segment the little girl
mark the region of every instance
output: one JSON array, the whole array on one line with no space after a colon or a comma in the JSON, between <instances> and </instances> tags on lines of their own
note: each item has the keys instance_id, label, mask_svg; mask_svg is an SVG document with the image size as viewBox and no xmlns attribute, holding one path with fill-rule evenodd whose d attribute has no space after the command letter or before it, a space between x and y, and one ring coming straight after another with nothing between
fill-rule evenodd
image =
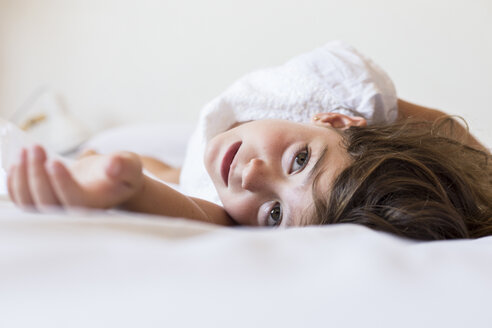
<instances>
[{"instance_id":1,"label":"little girl","mask_svg":"<svg viewBox=\"0 0 492 328\"><path fill-rule=\"evenodd\" d=\"M491 234L491 167L485 149L459 125L454 125L454 131L444 131L450 138L459 133L466 136L465 145L433 132L430 126L423 124L398 124L411 117L418 120L433 121L443 116L441 112L398 101L392 82L380 68L348 45L335 42L293 59L280 67L255 72L244 77L203 109L197 129L191 139L184 165L178 180L178 172L159 164L157 169L171 181L179 181L182 193L142 173L142 162L149 169L156 164L131 153L87 156L78 161L69 169L58 161L47 162L44 150L38 146L22 151L19 163L11 168L8 181L9 193L14 202L23 207L34 207L40 210L53 206L107 208L118 206L127 210L187 218L227 225L294 226L325 223L354 222L413 238L426 239L479 236L475 228L486 234ZM435 213L425 222L417 217L425 206L414 209L416 214L397 222L398 210L417 201L407 195L416 195L431 204L436 190L442 197L436 200L437 207L448 207L451 212L464 204L452 200L471 190L475 197L473 226L467 223L465 214L452 219L453 228L427 223L445 212ZM440 152L433 158L432 146L421 148L422 139L431 144L438 142L440 148L464 154L462 159L444 164L454 174L462 175L467 181L453 186L451 177L440 175L444 169L427 163L443 162ZM395 188L376 195L374 191L391 180ZM473 173L458 170L472 157L478 167L468 167ZM359 131L368 131L370 137L354 139ZM372 146L382 152L371 158ZM411 178L396 180L408 172L413 174ZM411 179L413 189L402 194ZM396 179L377 179L391 174ZM414 131L410 141L406 131ZM388 154L402 155L397 160ZM420 158L426 153L430 159Z\"/></svg>"}]
</instances>

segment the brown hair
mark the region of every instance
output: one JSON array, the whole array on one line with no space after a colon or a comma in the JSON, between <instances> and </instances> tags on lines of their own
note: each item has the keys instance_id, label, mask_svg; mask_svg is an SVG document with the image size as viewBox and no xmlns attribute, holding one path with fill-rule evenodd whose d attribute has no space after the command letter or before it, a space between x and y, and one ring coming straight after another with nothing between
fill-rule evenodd
<instances>
[{"instance_id":1,"label":"brown hair","mask_svg":"<svg viewBox=\"0 0 492 328\"><path fill-rule=\"evenodd\" d=\"M363 127L351 127L344 132L344 145L351 159L351 164L340 173L327 194L313 192L314 206L311 222L323 224L346 223L357 223L379 230L414 239L426 240L460 238L473 238L492 235L492 168L491 155L467 146L448 136L456 123L452 118L447 118L437 123L415 122L407 122L390 125ZM317 178L313 190L321 190Z\"/></svg>"}]
</instances>

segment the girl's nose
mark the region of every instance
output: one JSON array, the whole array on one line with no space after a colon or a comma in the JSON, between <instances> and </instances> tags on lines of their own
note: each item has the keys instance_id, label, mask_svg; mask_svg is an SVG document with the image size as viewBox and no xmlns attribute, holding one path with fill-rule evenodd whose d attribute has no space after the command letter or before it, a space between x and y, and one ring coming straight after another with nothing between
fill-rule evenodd
<instances>
[{"instance_id":1,"label":"girl's nose","mask_svg":"<svg viewBox=\"0 0 492 328\"><path fill-rule=\"evenodd\" d=\"M242 172L242 188L249 191L254 192L258 191L265 187L268 182L269 178L267 170L267 166L265 162L260 159L255 158L250 160Z\"/></svg>"}]
</instances>

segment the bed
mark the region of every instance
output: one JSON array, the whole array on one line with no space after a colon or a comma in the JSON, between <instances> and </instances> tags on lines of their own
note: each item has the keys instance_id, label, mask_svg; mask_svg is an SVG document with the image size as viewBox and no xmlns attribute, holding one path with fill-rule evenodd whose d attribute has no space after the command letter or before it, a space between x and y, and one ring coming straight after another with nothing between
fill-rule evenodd
<instances>
[{"instance_id":1,"label":"bed","mask_svg":"<svg viewBox=\"0 0 492 328\"><path fill-rule=\"evenodd\" d=\"M177 218L160 217L119 211L79 211L38 214L19 210L3 195L0 201L0 327L304 327L492 327L492 237L470 240L419 242L402 239L359 226L349 224L279 230L262 228L228 228ZM121 141L120 133L140 135L141 126L109 132L92 140L90 146L106 152L115 147L114 138ZM184 129L179 127L180 134L168 127L164 130L172 135L173 147L186 140ZM179 152L175 152L175 164L179 164Z\"/></svg>"}]
</instances>

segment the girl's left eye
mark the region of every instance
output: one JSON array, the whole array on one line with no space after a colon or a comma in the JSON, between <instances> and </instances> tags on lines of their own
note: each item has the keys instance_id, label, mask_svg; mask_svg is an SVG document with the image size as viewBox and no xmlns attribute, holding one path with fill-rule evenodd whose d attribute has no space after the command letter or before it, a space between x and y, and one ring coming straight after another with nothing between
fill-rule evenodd
<instances>
[{"instance_id":1,"label":"girl's left eye","mask_svg":"<svg viewBox=\"0 0 492 328\"><path fill-rule=\"evenodd\" d=\"M300 170L305 167L308 162L309 158L309 151L307 147L306 146L303 150L297 153L293 161L291 168L291 173L296 172Z\"/></svg>"}]
</instances>

